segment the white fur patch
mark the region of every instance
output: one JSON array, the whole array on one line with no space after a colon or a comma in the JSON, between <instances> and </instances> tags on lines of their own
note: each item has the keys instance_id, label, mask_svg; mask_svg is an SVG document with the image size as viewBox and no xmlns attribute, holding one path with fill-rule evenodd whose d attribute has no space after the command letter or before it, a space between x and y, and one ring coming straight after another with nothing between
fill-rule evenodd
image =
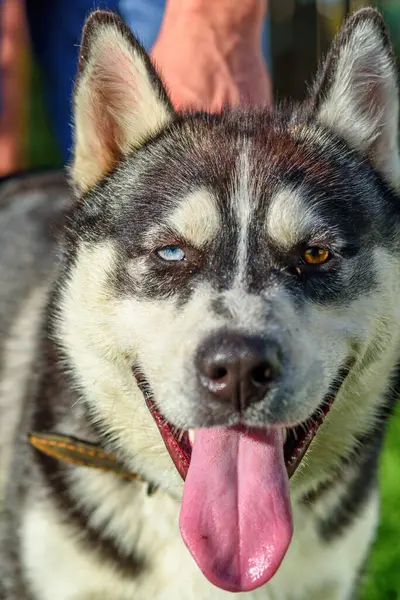
<instances>
[{"instance_id":1,"label":"white fur patch","mask_svg":"<svg viewBox=\"0 0 400 600\"><path fill-rule=\"evenodd\" d=\"M116 261L115 249L110 242L91 247L81 247L77 266L67 283L61 301L58 331L60 342L70 357L75 375L83 387L92 409L92 417L95 422L101 418L107 425L107 433L121 449L133 470L146 471L151 480L164 483L165 477L176 483L180 483L180 478L173 466L153 419L144 401L142 393L137 386L131 370L132 361L135 356L131 346L138 341L130 322L124 319L121 302L111 296L107 278ZM131 344L129 352L121 345L117 323L121 324ZM149 464L141 459L149 456Z\"/></svg>"},{"instance_id":2,"label":"white fur patch","mask_svg":"<svg viewBox=\"0 0 400 600\"><path fill-rule=\"evenodd\" d=\"M305 202L299 189L295 190L290 188L281 188L273 197L270 204L267 215L266 228L268 236L282 249L290 249L298 243L310 237L315 228L317 222L316 215L314 214L310 205Z\"/></svg>"},{"instance_id":3,"label":"white fur patch","mask_svg":"<svg viewBox=\"0 0 400 600\"><path fill-rule=\"evenodd\" d=\"M170 227L186 240L196 247L201 247L212 241L217 234L220 226L220 216L218 210L216 199L211 192L205 189L199 189L187 196L172 213L167 220Z\"/></svg>"},{"instance_id":4,"label":"white fur patch","mask_svg":"<svg viewBox=\"0 0 400 600\"><path fill-rule=\"evenodd\" d=\"M249 235L248 235L252 213L256 204L256 183L251 173L250 160L250 149L248 144L244 143L240 150L237 162L236 184L233 192L232 203L239 229L239 237L237 253L236 287L243 283L247 267Z\"/></svg>"}]
</instances>

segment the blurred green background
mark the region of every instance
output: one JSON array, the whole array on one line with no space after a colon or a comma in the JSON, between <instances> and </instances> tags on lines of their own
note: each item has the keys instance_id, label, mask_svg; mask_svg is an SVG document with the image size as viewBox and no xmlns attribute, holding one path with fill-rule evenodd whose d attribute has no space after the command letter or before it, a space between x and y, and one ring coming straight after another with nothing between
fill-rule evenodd
<instances>
[{"instance_id":1,"label":"blurred green background","mask_svg":"<svg viewBox=\"0 0 400 600\"><path fill-rule=\"evenodd\" d=\"M300 0L270 0L270 47L275 94L277 98L289 97L301 100L306 93L306 83L311 81L317 65L346 14L362 6L373 5L381 9L388 23L397 55L400 58L400 0L391 0L376 2L326 0L322 1ZM390 426L381 465L382 516L377 539L366 572L361 600L400 600L400 406ZM32 70L32 85L33 91L30 108L29 162L32 168L61 166L60 154L51 131L50 122L44 105L40 72L34 64Z\"/></svg>"}]
</instances>

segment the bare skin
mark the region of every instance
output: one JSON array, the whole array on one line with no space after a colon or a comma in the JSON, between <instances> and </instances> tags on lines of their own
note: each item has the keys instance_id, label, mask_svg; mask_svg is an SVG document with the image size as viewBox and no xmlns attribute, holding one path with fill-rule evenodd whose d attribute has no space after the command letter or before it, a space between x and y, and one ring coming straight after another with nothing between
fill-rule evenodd
<instances>
[{"instance_id":1,"label":"bare skin","mask_svg":"<svg viewBox=\"0 0 400 600\"><path fill-rule=\"evenodd\" d=\"M217 112L225 105L263 105L271 103L271 81L261 51L261 38L263 24L267 9L267 0L220 0L213 2L209 0L169 0L165 13L161 30L152 52L153 59L160 69L173 102L177 108L191 108Z\"/></svg>"}]
</instances>

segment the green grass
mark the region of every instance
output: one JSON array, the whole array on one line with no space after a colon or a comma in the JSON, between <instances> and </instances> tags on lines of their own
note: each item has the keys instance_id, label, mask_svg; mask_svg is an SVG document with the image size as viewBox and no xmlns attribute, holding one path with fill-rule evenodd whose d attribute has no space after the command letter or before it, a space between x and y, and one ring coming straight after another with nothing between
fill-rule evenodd
<instances>
[{"instance_id":1,"label":"green grass","mask_svg":"<svg viewBox=\"0 0 400 600\"><path fill-rule=\"evenodd\" d=\"M381 520L377 538L369 561L362 600L400 600L400 405L390 426L381 463L380 477L381 483Z\"/></svg>"}]
</instances>

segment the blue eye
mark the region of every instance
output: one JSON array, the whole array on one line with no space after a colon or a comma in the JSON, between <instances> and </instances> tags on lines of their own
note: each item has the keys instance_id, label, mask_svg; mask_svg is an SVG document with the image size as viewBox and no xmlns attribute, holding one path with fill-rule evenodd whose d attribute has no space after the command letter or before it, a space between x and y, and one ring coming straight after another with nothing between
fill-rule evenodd
<instances>
[{"instance_id":1,"label":"blue eye","mask_svg":"<svg viewBox=\"0 0 400 600\"><path fill-rule=\"evenodd\" d=\"M177 262L185 260L185 253L179 246L169 245L171 246L166 246L157 250L157 255L162 259L166 261L170 261Z\"/></svg>"}]
</instances>

